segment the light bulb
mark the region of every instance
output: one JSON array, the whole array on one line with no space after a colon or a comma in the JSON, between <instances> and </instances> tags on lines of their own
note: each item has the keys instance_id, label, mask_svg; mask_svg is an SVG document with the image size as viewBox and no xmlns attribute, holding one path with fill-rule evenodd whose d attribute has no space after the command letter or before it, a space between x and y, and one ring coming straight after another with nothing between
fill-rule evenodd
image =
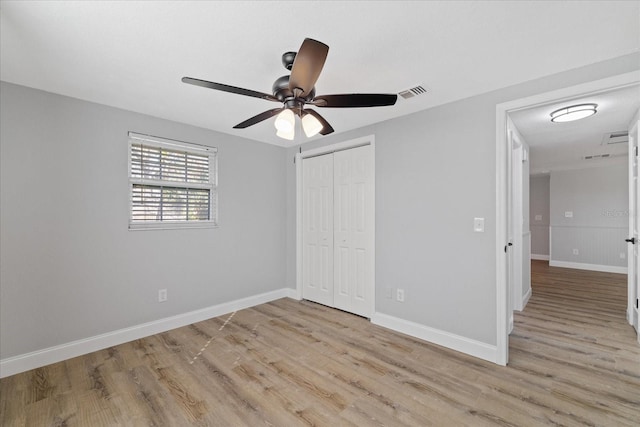
<instances>
[{"instance_id":1,"label":"light bulb","mask_svg":"<svg viewBox=\"0 0 640 427\"><path fill-rule=\"evenodd\" d=\"M302 119L302 126L306 136L310 138L316 135L322 130L323 126L321 122L314 116L308 112Z\"/></svg>"},{"instance_id":2,"label":"light bulb","mask_svg":"<svg viewBox=\"0 0 640 427\"><path fill-rule=\"evenodd\" d=\"M292 127L290 131L286 131L278 130L276 134L278 137L289 140L294 140L295 133L293 128Z\"/></svg>"},{"instance_id":3,"label":"light bulb","mask_svg":"<svg viewBox=\"0 0 640 427\"><path fill-rule=\"evenodd\" d=\"M288 132L293 131L295 123L295 117L293 112L289 109L285 109L277 116L274 124L277 130L283 132Z\"/></svg>"}]
</instances>

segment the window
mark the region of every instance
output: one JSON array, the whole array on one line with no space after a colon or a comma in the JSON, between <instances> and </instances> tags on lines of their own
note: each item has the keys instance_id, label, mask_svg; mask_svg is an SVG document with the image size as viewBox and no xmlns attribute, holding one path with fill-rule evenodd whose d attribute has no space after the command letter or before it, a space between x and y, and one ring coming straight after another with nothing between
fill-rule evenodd
<instances>
[{"instance_id":1,"label":"window","mask_svg":"<svg viewBox=\"0 0 640 427\"><path fill-rule=\"evenodd\" d=\"M214 148L129 132L129 139L130 229L217 227L217 150Z\"/></svg>"}]
</instances>

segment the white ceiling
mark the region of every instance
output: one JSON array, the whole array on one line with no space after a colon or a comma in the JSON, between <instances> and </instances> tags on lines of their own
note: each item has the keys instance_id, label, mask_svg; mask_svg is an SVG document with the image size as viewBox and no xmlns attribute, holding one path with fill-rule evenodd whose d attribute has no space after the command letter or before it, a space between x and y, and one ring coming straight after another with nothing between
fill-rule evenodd
<instances>
[{"instance_id":1,"label":"white ceiling","mask_svg":"<svg viewBox=\"0 0 640 427\"><path fill-rule=\"evenodd\" d=\"M518 83L638 51L640 47L640 1L545 1L455 2L379 1L303 2L281 1L218 2L138 1L120 2L0 1L0 76L1 80L279 145L289 145L308 141L298 134L295 143L276 138L272 119L244 130L231 129L235 124L277 105L263 100L235 95L184 84L179 80L185 75L269 93L274 80L287 72L281 65L281 53L297 49L306 36L330 45L329 56L316 86L318 94L371 92L394 93L422 84L429 93L407 100L400 98L395 106L361 109L318 109L338 133Z\"/></svg>"},{"instance_id":2,"label":"white ceiling","mask_svg":"<svg viewBox=\"0 0 640 427\"><path fill-rule=\"evenodd\" d=\"M532 174L545 173L555 170L597 166L626 161L625 157L628 150L627 144L621 143L611 145L603 144L605 134L626 130L634 115L640 107L640 86L635 85L629 87L544 105L511 113L510 116L517 128L531 148L531 158L530 169ZM573 122L557 123L550 122L550 113L560 108L581 103L594 103L598 105L596 114L587 118ZM586 156L601 155L610 154L608 158L583 159Z\"/></svg>"}]
</instances>

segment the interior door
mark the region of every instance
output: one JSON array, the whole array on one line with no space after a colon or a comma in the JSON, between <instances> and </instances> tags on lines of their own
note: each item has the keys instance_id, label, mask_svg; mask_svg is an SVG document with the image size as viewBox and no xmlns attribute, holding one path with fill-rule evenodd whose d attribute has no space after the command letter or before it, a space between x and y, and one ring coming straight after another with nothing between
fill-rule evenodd
<instances>
[{"instance_id":1,"label":"interior door","mask_svg":"<svg viewBox=\"0 0 640 427\"><path fill-rule=\"evenodd\" d=\"M333 154L328 154L320 156L303 159L303 215L302 226L303 232L302 241L303 247L302 276L303 284L302 288L303 298L326 305L333 306L334 291L333 284L333 243Z\"/></svg>"},{"instance_id":2,"label":"interior door","mask_svg":"<svg viewBox=\"0 0 640 427\"><path fill-rule=\"evenodd\" d=\"M373 222L374 202L372 160L372 147L368 145L334 153L334 307L366 317L371 317L373 306L374 279Z\"/></svg>"},{"instance_id":3,"label":"interior door","mask_svg":"<svg viewBox=\"0 0 640 427\"><path fill-rule=\"evenodd\" d=\"M638 181L638 172L639 168L638 161L638 129L640 121L631 124L629 131L629 222L628 255L628 313L629 321L636 330L638 337L638 341L640 341L640 317L638 313L638 297L640 294L640 279L639 275L640 263L640 259L638 247L640 242L638 242L639 234L639 218L640 214L638 207L640 197Z\"/></svg>"}]
</instances>

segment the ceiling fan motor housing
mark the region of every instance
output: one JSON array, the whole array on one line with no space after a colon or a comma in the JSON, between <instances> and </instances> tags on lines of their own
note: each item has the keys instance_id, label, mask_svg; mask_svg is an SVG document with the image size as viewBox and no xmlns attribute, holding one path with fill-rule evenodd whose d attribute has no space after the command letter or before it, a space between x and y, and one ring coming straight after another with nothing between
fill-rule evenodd
<instances>
[{"instance_id":1,"label":"ceiling fan motor housing","mask_svg":"<svg viewBox=\"0 0 640 427\"><path fill-rule=\"evenodd\" d=\"M295 60L296 52L285 52L282 56L282 61L283 65L286 69L290 71L292 69L294 60Z\"/></svg>"},{"instance_id":2,"label":"ceiling fan motor housing","mask_svg":"<svg viewBox=\"0 0 640 427\"><path fill-rule=\"evenodd\" d=\"M295 99L293 92L290 88L289 83L290 76L286 75L279 78L275 81L272 87L272 91L273 95L281 101L284 102ZM315 86L310 92L303 97L298 98L303 104L312 100L315 96Z\"/></svg>"}]
</instances>

